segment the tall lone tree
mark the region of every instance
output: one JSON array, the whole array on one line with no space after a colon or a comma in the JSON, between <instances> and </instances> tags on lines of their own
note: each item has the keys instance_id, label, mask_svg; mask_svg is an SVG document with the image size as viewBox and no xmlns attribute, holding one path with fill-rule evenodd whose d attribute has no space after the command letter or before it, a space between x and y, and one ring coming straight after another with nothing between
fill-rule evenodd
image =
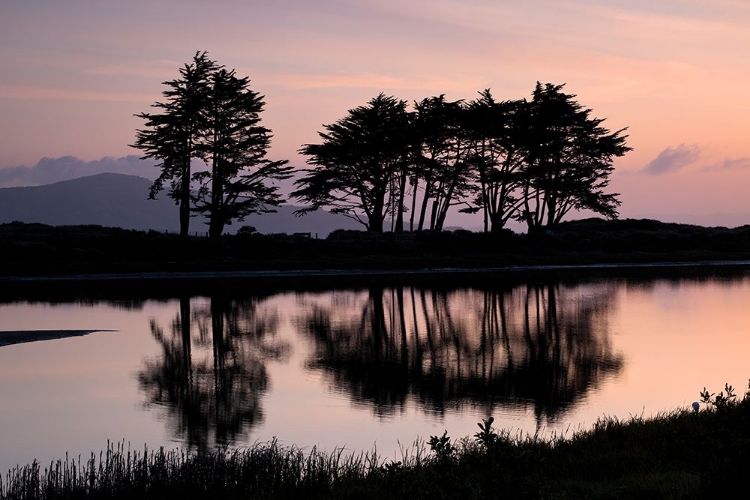
<instances>
[{"instance_id":1,"label":"tall lone tree","mask_svg":"<svg viewBox=\"0 0 750 500\"><path fill-rule=\"evenodd\" d=\"M288 179L291 175L292 167L287 166L287 160L271 161L265 157L271 138L270 130L260 125L260 114L264 107L263 96L249 89L249 78L237 78L234 70L230 71L222 68L213 72L210 77L210 93L207 101L205 127L201 132L199 150L210 167L207 171L196 172L192 177L200 184L193 198L195 205L194 211L206 214L209 220L209 236L214 237L220 236L225 226L250 214L270 212L283 202L276 185L269 185L266 181Z\"/></svg>"},{"instance_id":2,"label":"tall lone tree","mask_svg":"<svg viewBox=\"0 0 750 500\"><path fill-rule=\"evenodd\" d=\"M180 205L180 235L188 235L191 212L208 216L209 236L220 237L225 226L252 213L268 212L283 202L277 187L266 182L290 178L292 169L286 165L287 161L269 161L265 156L271 137L270 130L260 125L260 114L264 107L263 96L249 89L249 78L237 78L234 70L229 71L208 58L206 52L196 52L192 62L180 69L181 78L163 83L169 87L163 93L166 102L157 102L151 106L158 109L161 113L141 113L136 116L146 120L145 128L137 131L134 147L144 151L144 158L156 158L162 171L150 190L149 197L153 199L167 181L171 184L168 194ZM208 164L209 169L191 173L191 164L194 159Z\"/></svg>"},{"instance_id":3,"label":"tall lone tree","mask_svg":"<svg viewBox=\"0 0 750 500\"><path fill-rule=\"evenodd\" d=\"M403 210L402 195L406 177L402 175L409 164L411 154L410 125L410 116L406 109L406 102L380 93L365 105L349 110L348 115L333 124L325 125L325 132L319 132L322 143L304 145L299 151L310 158L306 161L314 168L304 170L304 176L294 183L299 188L290 195L310 205L297 212L302 214L322 208L330 208L332 213L342 214L363 224L369 231L382 232L386 217L396 210Z\"/></svg>"},{"instance_id":4,"label":"tall lone tree","mask_svg":"<svg viewBox=\"0 0 750 500\"><path fill-rule=\"evenodd\" d=\"M207 58L207 52L196 52L191 63L187 63L179 70L181 78L163 82L168 88L162 92L165 102L156 101L152 106L161 112L153 113L142 113L135 115L145 120L145 128L136 131L136 140L132 147L140 149L144 152L143 159L152 158L158 160L157 166L163 170L150 189L149 198L154 199L168 181L170 185L168 194L179 206L180 234L184 236L189 233L191 191L191 160L198 156L197 147L197 140L205 126L206 115L205 111L210 93L209 76L219 68L216 63Z\"/></svg>"}]
</instances>

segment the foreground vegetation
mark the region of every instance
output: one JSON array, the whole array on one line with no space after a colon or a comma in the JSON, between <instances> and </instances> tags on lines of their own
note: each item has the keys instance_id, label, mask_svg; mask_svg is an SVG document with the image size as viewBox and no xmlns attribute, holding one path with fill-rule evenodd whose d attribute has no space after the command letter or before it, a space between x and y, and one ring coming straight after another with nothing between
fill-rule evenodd
<instances>
[{"instance_id":1,"label":"foreground vegetation","mask_svg":"<svg viewBox=\"0 0 750 500\"><path fill-rule=\"evenodd\" d=\"M0 499L139 498L468 498L733 498L742 495L746 480L744 474L750 466L750 391L739 401L730 385L717 395L702 391L703 410L681 409L649 419L634 417L626 421L609 418L599 420L592 429L546 440L530 436L516 436L492 428L492 417L479 424L479 433L454 443L445 433L404 452L401 461L383 461L375 453L347 456L341 452L325 453L282 447L275 441L239 450L191 454L181 451L134 452L122 444L108 446L107 451L82 462L80 458L53 463L43 470L38 463L10 470L0 485Z\"/></svg>"},{"instance_id":2,"label":"foreground vegetation","mask_svg":"<svg viewBox=\"0 0 750 500\"><path fill-rule=\"evenodd\" d=\"M85 273L311 269L424 269L444 267L478 268L546 264L641 263L712 260L741 260L750 258L750 225L734 228L715 228L632 219L608 221L599 218L564 223L553 233L528 236L507 231L496 233L474 233L462 230L450 232L380 233L349 231L335 231L325 239L318 239L313 235L261 235L248 231L219 238L187 237L150 231L146 232L96 226L75 226L57 227L38 224L13 223L0 225L0 276L18 276Z\"/></svg>"}]
</instances>

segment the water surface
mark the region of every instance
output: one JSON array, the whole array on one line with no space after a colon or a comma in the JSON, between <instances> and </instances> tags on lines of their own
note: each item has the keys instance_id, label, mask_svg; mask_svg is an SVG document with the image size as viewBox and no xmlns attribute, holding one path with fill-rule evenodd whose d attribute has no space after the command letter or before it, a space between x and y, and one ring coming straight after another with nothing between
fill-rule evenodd
<instances>
[{"instance_id":1,"label":"water surface","mask_svg":"<svg viewBox=\"0 0 750 500\"><path fill-rule=\"evenodd\" d=\"M651 415L691 404L704 386L716 392L728 381L743 392L748 380L750 277L742 270L733 276L668 279L595 278L560 281L552 278L519 284L468 286L370 286L358 288L264 293L248 284L230 286L201 295L156 299L56 298L54 302L20 300L0 305L0 331L76 331L88 334L0 346L0 471L36 458L43 461L102 450L109 440L124 441L135 448L242 446L276 437L283 443L327 449L376 450L384 456L399 458L399 448L445 430L457 437L474 434L477 422L493 414L497 427L549 436L591 426L599 416Z\"/></svg>"}]
</instances>

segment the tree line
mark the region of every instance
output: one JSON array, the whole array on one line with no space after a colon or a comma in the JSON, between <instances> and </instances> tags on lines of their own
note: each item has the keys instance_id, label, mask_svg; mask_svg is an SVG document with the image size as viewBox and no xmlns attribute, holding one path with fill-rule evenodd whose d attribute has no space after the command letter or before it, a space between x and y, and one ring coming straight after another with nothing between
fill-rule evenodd
<instances>
[{"instance_id":1,"label":"tree line","mask_svg":"<svg viewBox=\"0 0 750 500\"><path fill-rule=\"evenodd\" d=\"M302 145L300 153L307 157L308 168L298 170L291 197L307 205L296 212L298 216L321 208L352 218L373 232L442 230L451 206L465 213L482 213L485 231L500 231L511 219L526 223L529 233L553 229L570 210L589 210L612 219L618 217L619 194L607 192L614 159L628 152L626 128L611 132L560 85L537 83L530 99L497 101L488 88L474 99L450 101L444 95L429 97L410 105L405 101L382 93L319 132L320 143ZM152 198L168 185L168 194L180 207L181 234L187 234L192 213L207 216L210 236L220 236L225 226L252 213L270 212L284 201L276 181L292 178L294 170L286 160L272 161L266 158L272 132L259 124L264 98L249 88L249 82L199 52L180 71L179 79L164 82L163 101L152 105L158 112L136 114L146 122L144 129L137 130L133 147L143 150L143 158L156 158L161 173L149 192ZM203 161L209 169L191 171L194 160Z\"/></svg>"}]
</instances>

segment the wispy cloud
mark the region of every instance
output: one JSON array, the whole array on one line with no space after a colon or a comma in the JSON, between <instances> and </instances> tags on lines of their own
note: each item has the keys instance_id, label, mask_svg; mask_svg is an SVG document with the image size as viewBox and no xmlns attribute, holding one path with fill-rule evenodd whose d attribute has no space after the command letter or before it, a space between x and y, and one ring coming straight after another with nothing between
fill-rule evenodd
<instances>
[{"instance_id":1,"label":"wispy cloud","mask_svg":"<svg viewBox=\"0 0 750 500\"><path fill-rule=\"evenodd\" d=\"M707 171L719 171L723 170L746 169L750 169L750 157L734 158L725 157L721 162L708 165L702 168L702 170Z\"/></svg>"},{"instance_id":2,"label":"wispy cloud","mask_svg":"<svg viewBox=\"0 0 750 500\"><path fill-rule=\"evenodd\" d=\"M341 73L284 74L281 78L274 79L277 84L292 89L341 88L361 88L381 90L417 90L434 91L434 89L457 88L475 90L481 87L482 81L476 78L459 75L452 75L441 77L436 76L408 77L395 76L371 73Z\"/></svg>"},{"instance_id":3,"label":"wispy cloud","mask_svg":"<svg viewBox=\"0 0 750 500\"><path fill-rule=\"evenodd\" d=\"M665 149L653 160L644 167L640 172L652 175L659 175L678 171L695 162L701 157L701 151L699 147L694 145L687 145L683 143L675 147L669 147Z\"/></svg>"},{"instance_id":4,"label":"wispy cloud","mask_svg":"<svg viewBox=\"0 0 750 500\"><path fill-rule=\"evenodd\" d=\"M153 160L141 160L136 154L123 157L106 157L96 160L88 161L72 156L67 156L55 158L43 158L33 167L20 166L0 169L0 187L14 187L43 185L66 180L103 173L118 173L139 176L154 179L159 172Z\"/></svg>"},{"instance_id":5,"label":"wispy cloud","mask_svg":"<svg viewBox=\"0 0 750 500\"><path fill-rule=\"evenodd\" d=\"M153 95L122 92L96 91L80 89L69 89L48 87L13 85L0 85L0 97L7 99L32 100L104 101L115 102L113 101L136 102L142 103L152 100Z\"/></svg>"},{"instance_id":6,"label":"wispy cloud","mask_svg":"<svg viewBox=\"0 0 750 500\"><path fill-rule=\"evenodd\" d=\"M83 72L89 74L103 76L133 76L151 78L163 78L171 76L176 76L177 72L182 65L180 62L163 59L161 60L152 60L146 61L126 62L115 64L110 64L92 67Z\"/></svg>"}]
</instances>

